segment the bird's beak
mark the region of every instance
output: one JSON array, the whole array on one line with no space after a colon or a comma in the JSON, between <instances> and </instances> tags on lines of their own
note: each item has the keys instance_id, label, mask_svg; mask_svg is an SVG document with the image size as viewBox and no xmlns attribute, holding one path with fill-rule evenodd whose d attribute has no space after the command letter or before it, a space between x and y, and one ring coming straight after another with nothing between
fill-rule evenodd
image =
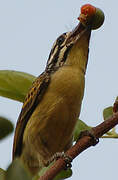
<instances>
[{"instance_id":1,"label":"bird's beak","mask_svg":"<svg viewBox=\"0 0 118 180\"><path fill-rule=\"evenodd\" d=\"M66 42L65 42L67 46L76 44L76 42L78 42L81 37L86 36L88 38L88 42L89 41L91 33L91 31L90 27L85 27L87 26L82 25L81 21L75 28L75 29L68 33L68 36Z\"/></svg>"}]
</instances>

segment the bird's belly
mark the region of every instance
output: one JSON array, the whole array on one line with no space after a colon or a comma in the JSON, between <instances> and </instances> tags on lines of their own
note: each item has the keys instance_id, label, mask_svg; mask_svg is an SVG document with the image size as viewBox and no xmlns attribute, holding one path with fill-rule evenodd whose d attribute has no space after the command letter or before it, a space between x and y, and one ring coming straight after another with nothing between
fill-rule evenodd
<instances>
[{"instance_id":1,"label":"bird's belly","mask_svg":"<svg viewBox=\"0 0 118 180\"><path fill-rule=\"evenodd\" d=\"M42 100L33 113L28 122L25 130L23 139L24 143L25 144L30 143L37 153L37 157L39 153L43 160L49 159L48 158L54 154L54 153L63 151L67 149L72 139L72 133L76 123L78 115L79 115L81 106L81 102L83 97L84 85L84 76L82 77L75 77L78 76L70 72L68 76L66 72L60 72L59 71L60 75L55 73L52 77L51 82Z\"/></svg>"}]
</instances>

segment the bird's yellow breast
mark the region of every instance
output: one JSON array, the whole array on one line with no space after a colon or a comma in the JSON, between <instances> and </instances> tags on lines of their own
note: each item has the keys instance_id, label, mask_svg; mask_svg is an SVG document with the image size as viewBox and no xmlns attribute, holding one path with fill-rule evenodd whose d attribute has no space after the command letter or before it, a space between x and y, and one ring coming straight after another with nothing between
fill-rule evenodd
<instances>
[{"instance_id":1,"label":"bird's yellow breast","mask_svg":"<svg viewBox=\"0 0 118 180\"><path fill-rule=\"evenodd\" d=\"M64 66L61 68L53 74L52 73L51 81L45 95L40 103L36 108L29 120L25 129L24 134L23 140L24 144L27 143L34 145L31 147L37 151L37 155L40 154L43 158L43 160L57 152L60 152L67 149L72 140L72 133L76 123L78 115L79 115L81 106L81 102L83 97L84 89L84 74L76 68L74 69L70 66ZM35 155L36 157L36 153L35 151Z\"/></svg>"},{"instance_id":2,"label":"bird's yellow breast","mask_svg":"<svg viewBox=\"0 0 118 180\"><path fill-rule=\"evenodd\" d=\"M51 83L49 87L49 91L57 95L57 97L59 96L64 99L63 100L64 102L65 100L69 107L70 106L78 108L77 106L80 104L83 97L84 89L84 73L80 70L79 70L75 67L67 65L66 65L61 68L54 74L52 76Z\"/></svg>"}]
</instances>

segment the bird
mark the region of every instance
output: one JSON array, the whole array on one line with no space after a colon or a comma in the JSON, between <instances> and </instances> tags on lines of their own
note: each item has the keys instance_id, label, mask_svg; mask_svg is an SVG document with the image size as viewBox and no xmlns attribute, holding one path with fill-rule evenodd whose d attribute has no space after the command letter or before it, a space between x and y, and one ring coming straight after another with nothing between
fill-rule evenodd
<instances>
[{"instance_id":1,"label":"bird","mask_svg":"<svg viewBox=\"0 0 118 180\"><path fill-rule=\"evenodd\" d=\"M89 45L91 34L91 28L88 26L84 26L80 21L79 24L71 31L64 33L57 38L52 47L44 72L36 78L32 85L27 94L20 114L16 126L13 147L13 159L20 158L24 164L29 170L33 177L43 167L47 166L47 162L55 153L60 152L64 152L69 149L72 145L73 139L73 132L80 114L81 107L84 94L85 81L85 77L88 60L89 49Z\"/></svg>"}]
</instances>

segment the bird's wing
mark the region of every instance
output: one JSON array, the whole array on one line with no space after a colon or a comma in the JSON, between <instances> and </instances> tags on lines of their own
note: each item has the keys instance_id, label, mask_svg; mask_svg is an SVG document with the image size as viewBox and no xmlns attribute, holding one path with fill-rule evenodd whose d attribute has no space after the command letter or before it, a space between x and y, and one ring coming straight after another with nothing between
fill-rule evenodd
<instances>
[{"instance_id":1,"label":"bird's wing","mask_svg":"<svg viewBox=\"0 0 118 180\"><path fill-rule=\"evenodd\" d=\"M18 119L15 132L13 148L13 160L15 156L20 156L22 149L22 143L24 130L29 119L35 108L36 108L37 104L39 104L48 86L50 81L50 77L48 73L44 72L35 80L25 99L21 112Z\"/></svg>"}]
</instances>

